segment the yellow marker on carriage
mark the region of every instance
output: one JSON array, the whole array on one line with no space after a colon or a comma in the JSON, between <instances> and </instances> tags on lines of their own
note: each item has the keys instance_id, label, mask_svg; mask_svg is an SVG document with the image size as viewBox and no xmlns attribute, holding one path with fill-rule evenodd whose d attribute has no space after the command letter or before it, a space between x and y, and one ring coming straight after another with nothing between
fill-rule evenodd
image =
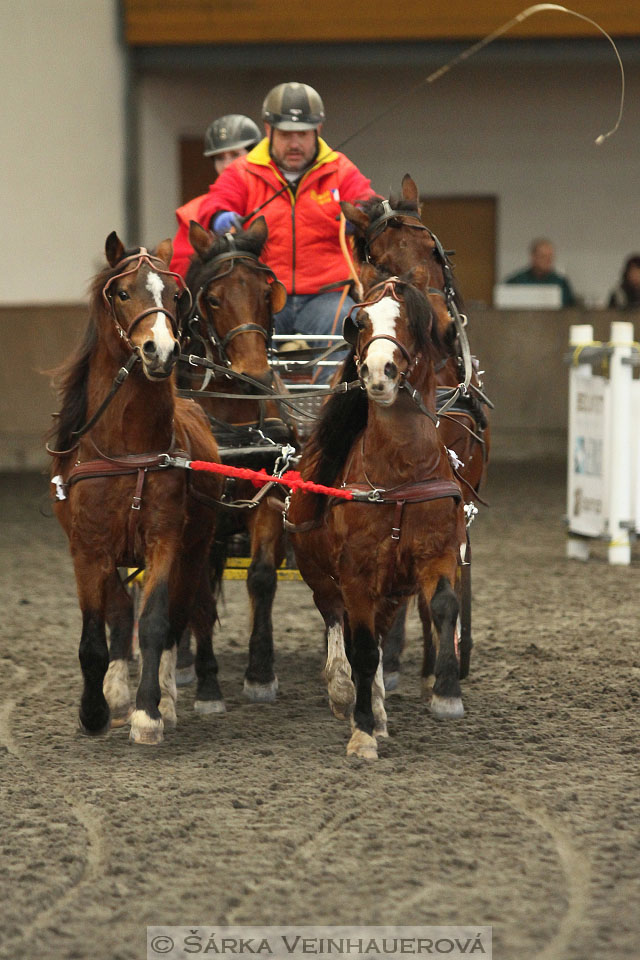
<instances>
[{"instance_id":1,"label":"yellow marker on carriage","mask_svg":"<svg viewBox=\"0 0 640 960\"><path fill-rule=\"evenodd\" d=\"M248 557L229 557L223 575L223 579L228 580L246 580L248 569L252 559ZM277 570L277 577L278 581L303 581L299 569L288 567L286 558Z\"/></svg>"}]
</instances>

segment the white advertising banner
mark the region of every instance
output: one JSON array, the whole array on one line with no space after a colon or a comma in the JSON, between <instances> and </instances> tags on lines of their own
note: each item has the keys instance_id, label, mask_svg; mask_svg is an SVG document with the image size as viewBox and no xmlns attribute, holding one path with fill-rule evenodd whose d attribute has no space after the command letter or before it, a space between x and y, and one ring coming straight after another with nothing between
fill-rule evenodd
<instances>
[{"instance_id":1,"label":"white advertising banner","mask_svg":"<svg viewBox=\"0 0 640 960\"><path fill-rule=\"evenodd\" d=\"M608 380L577 368L570 371L569 424L568 505L569 532L595 537L604 536L607 530L607 506L608 500L607 479L608 445L609 432L607 428L608 423L610 394Z\"/></svg>"}]
</instances>

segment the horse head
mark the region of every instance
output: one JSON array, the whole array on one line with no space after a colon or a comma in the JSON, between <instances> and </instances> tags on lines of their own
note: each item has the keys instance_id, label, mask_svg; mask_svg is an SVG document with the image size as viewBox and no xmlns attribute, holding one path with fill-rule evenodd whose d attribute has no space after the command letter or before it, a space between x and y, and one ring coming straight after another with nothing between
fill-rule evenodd
<instances>
[{"instance_id":1,"label":"horse head","mask_svg":"<svg viewBox=\"0 0 640 960\"><path fill-rule=\"evenodd\" d=\"M432 370L435 353L440 346L431 306L422 289L428 281L428 271L422 266L401 277L384 275L370 264L362 271L362 281L366 292L363 302L355 306L345 320L343 336L354 348L358 375L369 398L380 406L391 406L397 398L399 389L410 380L413 386L422 388L426 370Z\"/></svg>"},{"instance_id":2,"label":"horse head","mask_svg":"<svg viewBox=\"0 0 640 960\"><path fill-rule=\"evenodd\" d=\"M167 378L171 373L180 353L180 346L175 312L180 293L178 276L169 271L172 249L171 239L164 240L151 254L144 247L128 253L114 230L107 238L105 246L106 257L111 270L103 276L102 297L104 306L114 322L120 341L139 356L145 376L153 381Z\"/></svg>"},{"instance_id":3,"label":"horse head","mask_svg":"<svg viewBox=\"0 0 640 960\"><path fill-rule=\"evenodd\" d=\"M285 288L259 259L267 239L268 231L264 217L259 217L248 228L219 238L194 221L190 223L189 238L195 253L186 278L193 293L200 336L209 342L217 352L221 361L233 370L270 384L272 379L268 355L273 329L273 315L284 307L286 300Z\"/></svg>"},{"instance_id":4,"label":"horse head","mask_svg":"<svg viewBox=\"0 0 640 960\"><path fill-rule=\"evenodd\" d=\"M405 273L418 264L429 265L432 274L431 283L439 287L443 282L442 270L438 258L435 238L421 220L419 199L417 185L407 173L402 179L402 192L400 197L391 196L388 201L374 198L357 207L347 202L341 204L344 215L354 228L356 253L361 263L370 262L382 269L400 275Z\"/></svg>"}]
</instances>

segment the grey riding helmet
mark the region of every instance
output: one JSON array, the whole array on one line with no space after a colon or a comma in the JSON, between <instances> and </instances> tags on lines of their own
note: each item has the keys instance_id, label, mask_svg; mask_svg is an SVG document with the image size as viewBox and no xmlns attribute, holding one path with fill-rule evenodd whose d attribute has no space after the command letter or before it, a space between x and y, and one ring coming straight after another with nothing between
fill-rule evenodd
<instances>
[{"instance_id":1,"label":"grey riding helmet","mask_svg":"<svg viewBox=\"0 0 640 960\"><path fill-rule=\"evenodd\" d=\"M317 129L325 120L324 106L321 98L314 88L304 83L290 82L277 85L267 95L262 106L262 120L273 128L285 131Z\"/></svg>"},{"instance_id":2,"label":"grey riding helmet","mask_svg":"<svg viewBox=\"0 0 640 960\"><path fill-rule=\"evenodd\" d=\"M229 151L252 148L259 142L262 136L256 123L248 117L243 115L232 114L222 116L211 123L205 132L204 141L204 157L214 157L219 154Z\"/></svg>"}]
</instances>

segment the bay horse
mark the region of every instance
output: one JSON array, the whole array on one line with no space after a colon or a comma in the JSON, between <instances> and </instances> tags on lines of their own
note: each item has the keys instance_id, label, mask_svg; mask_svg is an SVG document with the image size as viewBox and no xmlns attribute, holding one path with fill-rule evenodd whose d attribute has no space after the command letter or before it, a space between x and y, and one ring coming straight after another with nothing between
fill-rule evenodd
<instances>
[{"instance_id":1,"label":"bay horse","mask_svg":"<svg viewBox=\"0 0 640 960\"><path fill-rule=\"evenodd\" d=\"M342 202L343 212L354 228L356 254L360 264L372 264L386 272L401 275L420 265L429 270L428 294L438 325L443 351L436 368L438 410L465 379L465 359L466 335L456 324L452 315L464 311L462 300L447 253L436 236L422 223L417 186L407 173L402 179L401 196L384 201L374 198L357 207ZM467 355L469 383L466 394L461 394L447 410L439 414L441 435L446 447L454 452L465 501L470 504L478 497L489 459L491 434L488 410L489 403L484 395L477 360ZM385 683L388 689L394 689L399 679L400 656L405 640L405 610L400 610L385 644ZM468 676L471 647L470 594L470 568L467 564L464 568L466 601L463 605L463 636L461 642L461 677ZM419 602L423 631L428 634L430 627L428 610ZM431 663L423 664L423 676L431 672ZM429 662L434 658L427 645Z\"/></svg>"},{"instance_id":2,"label":"bay horse","mask_svg":"<svg viewBox=\"0 0 640 960\"><path fill-rule=\"evenodd\" d=\"M69 540L82 618L79 658L84 682L79 711L80 731L93 735L130 721L130 739L136 743L159 744L166 729L176 726L175 646L188 620L193 624L198 640L198 701L207 704L221 700L211 636L216 613L206 560L215 529L214 501L221 493L221 481L207 473L194 476L169 464L173 454L217 461L217 447L201 409L193 402L177 399L172 374L180 349L175 311L180 292L176 276L169 271L172 243L164 240L151 254L144 248L127 251L114 231L105 244L108 266L95 277L90 290L89 319L83 341L56 373L63 406L50 433L55 491L54 511ZM116 568L137 565L146 568L139 628L142 668L133 711L129 699L127 658L130 649L133 620L132 604ZM108 649L105 622L111 631Z\"/></svg>"},{"instance_id":3,"label":"bay horse","mask_svg":"<svg viewBox=\"0 0 640 960\"><path fill-rule=\"evenodd\" d=\"M285 391L282 382L272 371L269 361L274 314L284 307L287 292L269 268L258 259L269 236L265 219L260 216L245 230L219 237L192 221L188 236L195 251L185 278L194 300L194 313L187 325L195 350L218 365L214 375L191 373L196 388L189 391L206 413L219 446L222 461L235 466L272 469L285 444L297 445L297 432L276 401L258 401L256 396ZM277 585L277 570L286 555L282 515L269 506L264 490L256 497L256 488L247 479L228 482L216 533L216 565L223 567L229 538L244 531L249 533L251 559L247 574L250 614L249 660L244 679L244 694L251 702L272 702L277 698L278 682L274 669L272 609Z\"/></svg>"},{"instance_id":4,"label":"bay horse","mask_svg":"<svg viewBox=\"0 0 640 960\"><path fill-rule=\"evenodd\" d=\"M327 637L326 676L331 709L337 717L351 716L352 734L346 753L371 760L377 756L377 738L387 736L380 642L391 625L398 604L418 593L429 608L435 628L437 646L430 709L436 716L458 717L463 715L455 641L458 602L454 588L457 571L466 537L462 494L436 426L436 363L442 351L430 301L416 285L426 286L427 270L418 267L413 274L414 286L395 277L384 279L370 266L363 270L364 300L345 322L344 335L353 347L342 369L343 380L358 376L364 390L333 396L323 406L320 420L303 451L299 468L304 478L333 487L345 486L357 499L335 502L296 490L291 498L286 518L298 564L324 620Z\"/></svg>"}]
</instances>

